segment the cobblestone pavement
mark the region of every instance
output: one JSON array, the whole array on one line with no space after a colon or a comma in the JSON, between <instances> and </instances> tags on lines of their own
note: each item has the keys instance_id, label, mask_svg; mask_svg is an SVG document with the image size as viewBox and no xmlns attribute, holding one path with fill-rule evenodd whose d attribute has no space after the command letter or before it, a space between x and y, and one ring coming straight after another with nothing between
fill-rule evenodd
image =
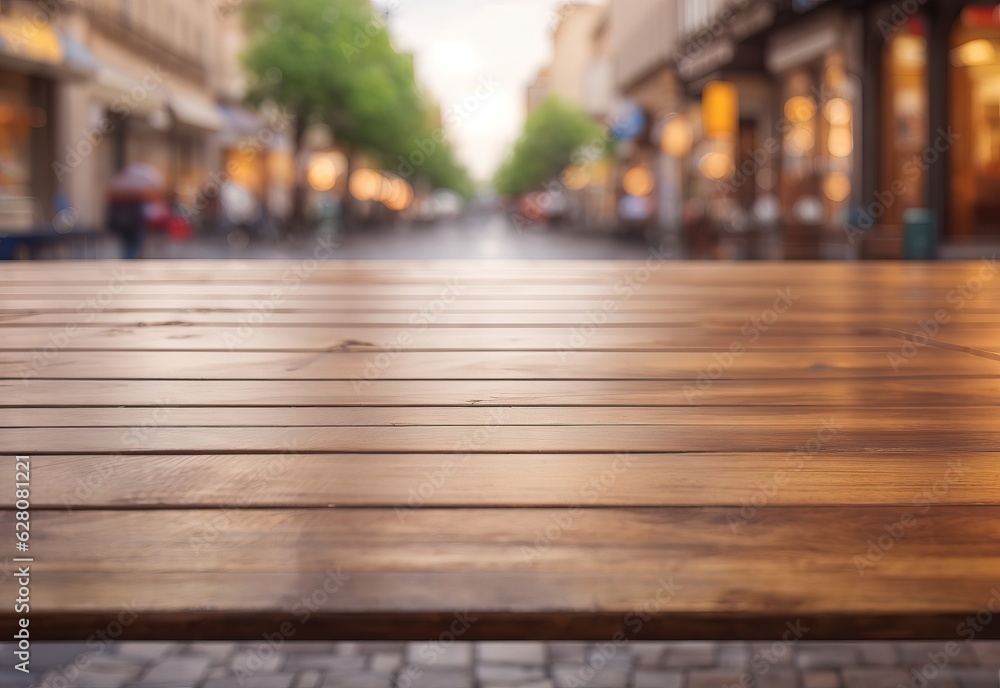
<instances>
[{"instance_id":1,"label":"cobblestone pavement","mask_svg":"<svg viewBox=\"0 0 1000 688\"><path fill-rule=\"evenodd\" d=\"M303 643L264 641L257 643L120 643L96 644L42 643L33 645L30 677L14 670L13 645L5 643L0 674L0 687L94 688L699 688L1000 688L1000 642L985 641L949 643L783 643L633 642L618 647L611 643L571 643L511 642L489 643Z\"/></svg>"}]
</instances>

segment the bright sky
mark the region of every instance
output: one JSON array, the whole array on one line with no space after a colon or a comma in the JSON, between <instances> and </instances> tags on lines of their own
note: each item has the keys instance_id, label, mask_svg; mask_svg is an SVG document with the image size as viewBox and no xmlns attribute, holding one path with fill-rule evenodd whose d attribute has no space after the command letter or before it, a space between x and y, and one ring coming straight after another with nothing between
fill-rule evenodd
<instances>
[{"instance_id":1,"label":"bright sky","mask_svg":"<svg viewBox=\"0 0 1000 688\"><path fill-rule=\"evenodd\" d=\"M418 80L441 104L445 128L461 160L475 177L488 180L520 132L524 116L526 86L551 56L551 33L561 0L378 0L377 5L397 8L389 27L399 50L414 53Z\"/></svg>"}]
</instances>

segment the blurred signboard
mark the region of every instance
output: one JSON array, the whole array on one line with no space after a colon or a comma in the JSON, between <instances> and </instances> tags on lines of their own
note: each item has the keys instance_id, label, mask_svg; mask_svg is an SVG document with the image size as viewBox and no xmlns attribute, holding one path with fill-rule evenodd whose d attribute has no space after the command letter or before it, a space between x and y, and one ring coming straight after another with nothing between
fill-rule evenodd
<instances>
[{"instance_id":1,"label":"blurred signboard","mask_svg":"<svg viewBox=\"0 0 1000 688\"><path fill-rule=\"evenodd\" d=\"M641 106L636 102L629 100L620 100L613 106L609 124L610 130L614 138L620 141L630 141L636 139L646 130L646 116Z\"/></svg>"},{"instance_id":2,"label":"blurred signboard","mask_svg":"<svg viewBox=\"0 0 1000 688\"><path fill-rule=\"evenodd\" d=\"M5 55L19 59L55 65L62 64L65 58L62 41L48 23L37 21L24 16L0 16L0 51Z\"/></svg>"},{"instance_id":3,"label":"blurred signboard","mask_svg":"<svg viewBox=\"0 0 1000 688\"><path fill-rule=\"evenodd\" d=\"M735 45L729 38L720 38L701 49L687 54L682 53L677 60L677 69L681 78L687 81L691 81L710 73L728 64L733 60L735 53Z\"/></svg>"}]
</instances>

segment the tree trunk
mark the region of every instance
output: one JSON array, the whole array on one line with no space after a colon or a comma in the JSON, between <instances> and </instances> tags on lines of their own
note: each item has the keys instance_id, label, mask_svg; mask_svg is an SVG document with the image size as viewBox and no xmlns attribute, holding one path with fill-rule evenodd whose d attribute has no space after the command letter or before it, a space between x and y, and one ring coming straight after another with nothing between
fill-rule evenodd
<instances>
[{"instance_id":1,"label":"tree trunk","mask_svg":"<svg viewBox=\"0 0 1000 688\"><path fill-rule=\"evenodd\" d=\"M294 235L300 233L306 225L306 198L305 177L301 159L304 151L305 135L308 125L306 118L303 114L297 112L295 120L294 141L294 177L292 195L292 208L289 228Z\"/></svg>"},{"instance_id":2,"label":"tree trunk","mask_svg":"<svg viewBox=\"0 0 1000 688\"><path fill-rule=\"evenodd\" d=\"M354 159L353 150L348 146L344 146L344 153L347 161L346 174L346 181L341 211L343 227L345 231L351 231L356 228L357 223L356 210L356 202L350 191L350 179L354 172Z\"/></svg>"}]
</instances>

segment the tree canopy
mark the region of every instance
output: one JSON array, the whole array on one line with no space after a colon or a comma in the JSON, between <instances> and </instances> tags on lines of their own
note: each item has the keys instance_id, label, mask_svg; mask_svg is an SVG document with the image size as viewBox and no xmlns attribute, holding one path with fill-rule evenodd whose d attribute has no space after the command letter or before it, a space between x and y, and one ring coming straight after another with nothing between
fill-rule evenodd
<instances>
[{"instance_id":1,"label":"tree canopy","mask_svg":"<svg viewBox=\"0 0 1000 688\"><path fill-rule=\"evenodd\" d=\"M394 51L383 16L374 12L368 0L253 0L247 4L245 18L249 43L243 59L251 76L248 100L253 103L271 101L282 106L296 117L300 134L309 123L328 124L337 142L351 153L362 152L382 161L389 168L399 156L409 156L429 131L426 124L428 105L416 88L412 58ZM441 140L437 151L416 171L435 185L445 185L460 191L469 183L463 169L455 163L448 141Z\"/></svg>"},{"instance_id":2,"label":"tree canopy","mask_svg":"<svg viewBox=\"0 0 1000 688\"><path fill-rule=\"evenodd\" d=\"M550 96L530 113L525 123L523 133L515 143L510 154L495 175L494 184L498 193L509 195L517 195L542 187L548 182L557 178L573 160L574 152L583 147L587 147L604 140L602 127L588 116L582 109Z\"/></svg>"}]
</instances>

